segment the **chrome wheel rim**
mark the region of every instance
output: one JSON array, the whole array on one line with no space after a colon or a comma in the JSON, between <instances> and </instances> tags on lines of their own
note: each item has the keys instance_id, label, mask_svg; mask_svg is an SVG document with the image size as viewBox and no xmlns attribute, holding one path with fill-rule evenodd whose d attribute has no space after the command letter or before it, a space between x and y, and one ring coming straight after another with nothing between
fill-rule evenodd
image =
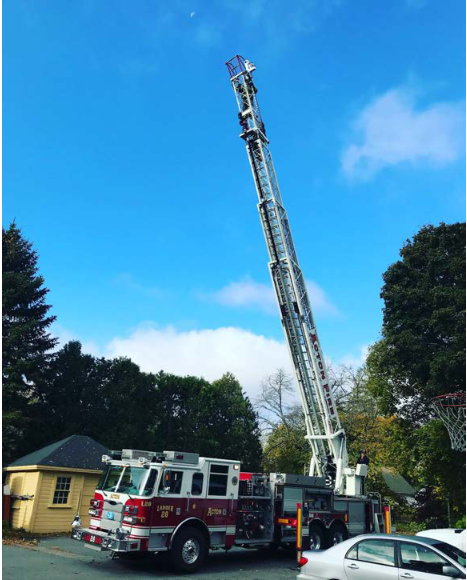
<instances>
[{"instance_id":1,"label":"chrome wheel rim","mask_svg":"<svg viewBox=\"0 0 467 580\"><path fill-rule=\"evenodd\" d=\"M344 541L344 536L342 532L340 531L337 532L333 534L332 543L334 545L336 545Z\"/></svg>"},{"instance_id":2,"label":"chrome wheel rim","mask_svg":"<svg viewBox=\"0 0 467 580\"><path fill-rule=\"evenodd\" d=\"M319 550L321 546L321 539L319 535L315 533L312 533L310 539L310 550Z\"/></svg>"},{"instance_id":3,"label":"chrome wheel rim","mask_svg":"<svg viewBox=\"0 0 467 580\"><path fill-rule=\"evenodd\" d=\"M187 564L192 564L198 559L200 552L200 546L198 541L194 538L190 538L184 543L182 550L182 555L183 561Z\"/></svg>"}]
</instances>

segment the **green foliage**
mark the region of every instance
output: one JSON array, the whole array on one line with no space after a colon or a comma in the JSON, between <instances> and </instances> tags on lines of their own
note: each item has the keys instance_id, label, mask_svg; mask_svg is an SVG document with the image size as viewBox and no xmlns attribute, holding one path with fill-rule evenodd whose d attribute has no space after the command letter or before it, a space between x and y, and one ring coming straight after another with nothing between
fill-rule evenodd
<instances>
[{"instance_id":1,"label":"green foliage","mask_svg":"<svg viewBox=\"0 0 467 580\"><path fill-rule=\"evenodd\" d=\"M219 457L228 457L243 461L242 469L254 471L258 471L261 463L261 455L260 434L256 414L249 400L242 391L242 387L231 373L226 373L221 379L214 381L210 387L205 387L201 394L201 402L203 406L203 419L198 438L200 447L205 455L213 455Z\"/></svg>"},{"instance_id":2,"label":"green foliage","mask_svg":"<svg viewBox=\"0 0 467 580\"><path fill-rule=\"evenodd\" d=\"M38 256L31 243L25 239L17 225L13 222L7 230L2 229L3 264L2 262L3 284L2 306L3 310L2 329L3 382L2 387L3 409L3 461L7 463L16 453L20 452L22 444L31 432L31 418L37 401L37 389L48 367L51 357L51 352L57 341L49 335L48 329L56 317L47 315L50 308L45 301L48 290L44 286L44 278L39 275L37 266Z\"/></svg>"},{"instance_id":3,"label":"green foliage","mask_svg":"<svg viewBox=\"0 0 467 580\"><path fill-rule=\"evenodd\" d=\"M106 359L83 353L79 342L71 341L52 356L51 352L57 341L46 331L56 317L47 315L50 307L44 302L48 291L43 285L44 280L38 273L36 252L13 222L8 230L3 230L3 429L4 463L72 434L89 435L110 448L136 447L158 450L175 449L198 452L205 455L235 459L243 462L243 468L258 470L261 462L261 445L256 413L235 377L228 373L212 384L196 377L179 377L160 372L157 376L143 372L128 358Z\"/></svg>"},{"instance_id":4,"label":"green foliage","mask_svg":"<svg viewBox=\"0 0 467 580\"><path fill-rule=\"evenodd\" d=\"M342 423L348 437L349 459L350 465L355 464L361 447L365 447L370 460L369 471L366 486L367 491L377 492L387 499L392 507L394 520L398 522L398 527L401 521L415 521L435 526L448 525L448 504L452 518L458 517L465 509L465 455L451 449L449 436L441 421L433 420L419 426L397 415L384 415L364 380L359 380L354 385L346 399L341 402L339 411ZM382 468L389 469L405 478L417 490L422 490L417 495L418 504L415 506L407 504L402 496L391 491L387 486L381 472Z\"/></svg>"},{"instance_id":5,"label":"green foliage","mask_svg":"<svg viewBox=\"0 0 467 580\"><path fill-rule=\"evenodd\" d=\"M385 273L381 296L384 301L383 337L371 350L368 360L371 390L382 402L387 412L396 412L419 422L430 416L430 401L434 396L455 391L465 391L465 223L447 225L442 223L437 227L425 226L414 236L412 241L408 240L400 252L401 260L391 265Z\"/></svg>"},{"instance_id":6,"label":"green foliage","mask_svg":"<svg viewBox=\"0 0 467 580\"><path fill-rule=\"evenodd\" d=\"M382 339L372 347L367 361L368 387L382 413L395 418L389 432L383 431L380 438L385 449L384 458L385 465L394 467L420 491L417 497L418 504L414 518L429 525L447 525L449 517L457 517L465 511L465 454L452 450L447 430L441 421L434 420L430 402L436 395L465 390L465 223L449 225L442 223L437 227L425 226L400 250L401 260L390 266L384 275L384 284L381 295L384 300Z\"/></svg>"},{"instance_id":7,"label":"green foliage","mask_svg":"<svg viewBox=\"0 0 467 580\"><path fill-rule=\"evenodd\" d=\"M417 533L426 529L426 525L422 523L422 524L413 521L408 522L397 522L397 533L408 535L416 535Z\"/></svg>"},{"instance_id":8,"label":"green foliage","mask_svg":"<svg viewBox=\"0 0 467 580\"><path fill-rule=\"evenodd\" d=\"M464 514L461 518L456 521L455 526L457 528L467 529L466 528L466 515Z\"/></svg>"},{"instance_id":9,"label":"green foliage","mask_svg":"<svg viewBox=\"0 0 467 580\"><path fill-rule=\"evenodd\" d=\"M158 420L154 425L154 436L158 446L165 445L164 449L173 448L200 453L205 456L236 459L242 462L242 469L257 471L260 467L261 455L260 435L256 415L248 398L243 392L241 386L232 374L227 373L220 379L211 383L195 377L179 377L161 372L155 378L155 401Z\"/></svg>"},{"instance_id":10,"label":"green foliage","mask_svg":"<svg viewBox=\"0 0 467 580\"><path fill-rule=\"evenodd\" d=\"M309 443L305 439L306 432L305 428L304 421L285 424L280 423L276 426L268 438L264 448L263 470L267 472L297 473L299 474L308 472L311 452Z\"/></svg>"},{"instance_id":11,"label":"green foliage","mask_svg":"<svg viewBox=\"0 0 467 580\"><path fill-rule=\"evenodd\" d=\"M249 400L244 394L240 385L233 375L227 374L213 384L196 377L181 377L161 372L155 375L142 372L137 365L127 358L105 359L82 353L80 342L72 341L65 345L51 362L46 381L42 385L36 413L29 418L37 428L34 442L26 452L76 433L90 436L112 449L133 448L160 450L173 449L196 452L206 456L236 459L242 462L244 469L259 470L261 458L261 448L256 415Z\"/></svg>"},{"instance_id":12,"label":"green foliage","mask_svg":"<svg viewBox=\"0 0 467 580\"><path fill-rule=\"evenodd\" d=\"M308 471L311 454L309 443L305 440L306 430L302 408L296 404L291 402L294 391L291 377L287 375L283 369L279 369L266 378L261 385L261 393L256 403L256 407L260 413L260 418L266 439L263 452L263 471L270 472L303 473Z\"/></svg>"}]
</instances>

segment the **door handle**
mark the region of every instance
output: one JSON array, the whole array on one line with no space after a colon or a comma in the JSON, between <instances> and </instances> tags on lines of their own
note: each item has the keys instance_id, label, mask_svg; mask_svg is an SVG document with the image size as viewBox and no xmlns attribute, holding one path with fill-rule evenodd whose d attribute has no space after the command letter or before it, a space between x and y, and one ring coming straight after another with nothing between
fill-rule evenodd
<instances>
[{"instance_id":1,"label":"door handle","mask_svg":"<svg viewBox=\"0 0 467 580\"><path fill-rule=\"evenodd\" d=\"M359 566L354 563L353 563L349 565L348 564L348 568L353 569L359 569Z\"/></svg>"},{"instance_id":2,"label":"door handle","mask_svg":"<svg viewBox=\"0 0 467 580\"><path fill-rule=\"evenodd\" d=\"M407 572L400 575L401 578L409 579L413 579L414 577L413 575Z\"/></svg>"}]
</instances>

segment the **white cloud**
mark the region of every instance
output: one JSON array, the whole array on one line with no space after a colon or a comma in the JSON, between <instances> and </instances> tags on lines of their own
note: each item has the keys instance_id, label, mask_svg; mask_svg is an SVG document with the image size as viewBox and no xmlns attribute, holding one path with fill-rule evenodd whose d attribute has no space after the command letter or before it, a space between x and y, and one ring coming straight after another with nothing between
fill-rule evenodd
<instances>
[{"instance_id":1,"label":"white cloud","mask_svg":"<svg viewBox=\"0 0 467 580\"><path fill-rule=\"evenodd\" d=\"M81 342L82 346L82 351L86 353L92 354L94 356L102 356L99 346L93 341L82 341L71 331L67 329L58 323L54 323L51 328L51 335L58 339L58 343L55 350L59 350L67 343L71 341L77 341Z\"/></svg>"},{"instance_id":2,"label":"white cloud","mask_svg":"<svg viewBox=\"0 0 467 580\"><path fill-rule=\"evenodd\" d=\"M201 376L210 381L218 379L226 372L233 372L252 400L258 395L261 382L265 376L274 373L277 368L283 368L292 375L291 361L285 343L237 328L231 327L185 331L179 331L173 327L157 328L149 323L136 329L127 337L113 339L105 348L105 355L109 357L128 356L144 371L156 373L161 370L183 376L188 375Z\"/></svg>"},{"instance_id":3,"label":"white cloud","mask_svg":"<svg viewBox=\"0 0 467 580\"><path fill-rule=\"evenodd\" d=\"M360 367L365 363L369 353L369 345L362 345L357 355L349 353L349 354L343 356L339 362L339 364L352 367L356 369Z\"/></svg>"},{"instance_id":4,"label":"white cloud","mask_svg":"<svg viewBox=\"0 0 467 580\"><path fill-rule=\"evenodd\" d=\"M269 314L273 314L277 313L277 305L273 289L270 285L255 282L248 277L241 281L235 282L231 282L216 292L212 294L212 299L221 305L233 307L248 307L258 309Z\"/></svg>"},{"instance_id":5,"label":"white cloud","mask_svg":"<svg viewBox=\"0 0 467 580\"><path fill-rule=\"evenodd\" d=\"M348 177L361 178L368 178L386 166L393 166L404 162L415 163L426 162L435 167L444 166L456 160L462 155L465 145L464 133L465 125L465 102L444 102L436 103L424 109L416 109L414 93L402 88L391 90L378 97L361 111L354 123L354 129L362 144L351 144L344 151L341 157L341 168Z\"/></svg>"},{"instance_id":6,"label":"white cloud","mask_svg":"<svg viewBox=\"0 0 467 580\"><path fill-rule=\"evenodd\" d=\"M334 316L338 316L340 313L338 309L334 304L330 302L325 293L323 289L315 282L310 280L306 280L307 289L310 303L313 311L317 313L322 314Z\"/></svg>"},{"instance_id":7,"label":"white cloud","mask_svg":"<svg viewBox=\"0 0 467 580\"><path fill-rule=\"evenodd\" d=\"M212 299L219 304L232 307L245 307L258 309L268 314L277 315L278 308L272 284L264 284L253 281L249 277L245 277L242 281L231 282L216 292L211 295ZM306 281L309 298L313 311L320 314L330 315L335 316L339 314L337 307L329 301L323 289L314 281L308 280Z\"/></svg>"}]
</instances>

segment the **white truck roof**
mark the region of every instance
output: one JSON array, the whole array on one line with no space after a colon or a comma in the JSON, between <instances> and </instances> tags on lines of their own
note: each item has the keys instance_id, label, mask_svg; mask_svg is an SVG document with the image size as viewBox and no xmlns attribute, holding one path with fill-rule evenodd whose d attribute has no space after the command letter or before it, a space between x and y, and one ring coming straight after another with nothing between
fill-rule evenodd
<instances>
[{"instance_id":1,"label":"white truck roof","mask_svg":"<svg viewBox=\"0 0 467 580\"><path fill-rule=\"evenodd\" d=\"M448 544L452 545L465 552L466 550L466 530L462 529L457 529L446 528L442 529L431 529L419 532L415 535L419 536L431 538L448 543Z\"/></svg>"}]
</instances>

